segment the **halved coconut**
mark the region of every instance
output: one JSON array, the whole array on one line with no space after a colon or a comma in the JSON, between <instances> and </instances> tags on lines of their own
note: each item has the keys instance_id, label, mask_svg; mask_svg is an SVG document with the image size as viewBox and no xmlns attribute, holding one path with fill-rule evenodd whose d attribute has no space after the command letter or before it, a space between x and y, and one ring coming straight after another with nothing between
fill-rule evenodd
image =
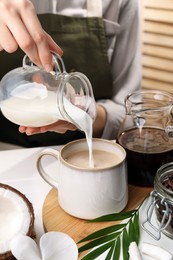
<instances>
[{"instance_id":1,"label":"halved coconut","mask_svg":"<svg viewBox=\"0 0 173 260\"><path fill-rule=\"evenodd\" d=\"M10 250L10 243L13 238L17 235L21 234L29 236L33 238L35 237L34 230L34 212L33 207L29 200L25 197L26 196L14 188L8 185L0 183L0 260L7 259L14 259L14 258Z\"/></svg>"}]
</instances>

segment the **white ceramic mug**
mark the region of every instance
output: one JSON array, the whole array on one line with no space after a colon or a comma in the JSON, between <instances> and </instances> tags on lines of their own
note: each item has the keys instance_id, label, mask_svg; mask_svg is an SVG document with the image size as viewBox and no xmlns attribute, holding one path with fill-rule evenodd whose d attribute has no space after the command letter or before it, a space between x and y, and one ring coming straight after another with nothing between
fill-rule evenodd
<instances>
[{"instance_id":1,"label":"white ceramic mug","mask_svg":"<svg viewBox=\"0 0 173 260\"><path fill-rule=\"evenodd\" d=\"M88 153L88 147L85 139L76 140L65 145L60 151L50 148L45 149L38 155L37 162L37 168L42 178L52 186L58 190L58 200L62 209L73 216L84 219L91 219L113 213L120 212L126 206L128 199L127 171L126 168L126 152L121 146L114 142L102 139L93 138L93 154L101 153L102 158L98 157L96 162L101 165L91 169L88 165L88 162L82 163L79 158L83 152ZM52 178L50 172L45 170L43 156L50 155L57 159L58 164L56 170L56 178ZM76 166L69 161L72 156L77 157L76 162L79 164ZM87 166L83 165L86 163Z\"/></svg>"}]
</instances>

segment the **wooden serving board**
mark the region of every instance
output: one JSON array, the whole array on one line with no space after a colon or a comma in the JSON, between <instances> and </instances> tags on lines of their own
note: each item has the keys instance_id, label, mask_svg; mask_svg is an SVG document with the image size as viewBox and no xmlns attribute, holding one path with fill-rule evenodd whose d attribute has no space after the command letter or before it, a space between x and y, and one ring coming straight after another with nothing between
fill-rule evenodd
<instances>
[{"instance_id":1,"label":"wooden serving board","mask_svg":"<svg viewBox=\"0 0 173 260\"><path fill-rule=\"evenodd\" d=\"M48 231L56 231L63 232L67 234L71 237L73 238L76 243L88 235L96 231L105 227L111 226L111 225L116 222L93 223L89 223L85 220L74 217L70 215L60 208L58 201L58 194L57 190L53 189L48 193L48 194L43 205L43 222L46 233ZM128 203L124 211L127 211L131 209L135 209L150 192L152 188L141 187L129 185L129 198ZM79 260L82 255L80 253Z\"/></svg>"}]
</instances>

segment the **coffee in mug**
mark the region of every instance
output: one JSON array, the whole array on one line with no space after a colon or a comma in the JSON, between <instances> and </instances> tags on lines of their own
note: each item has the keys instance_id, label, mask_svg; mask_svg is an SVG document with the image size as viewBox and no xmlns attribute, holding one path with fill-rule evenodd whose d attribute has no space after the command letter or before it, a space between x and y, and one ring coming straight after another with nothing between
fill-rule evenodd
<instances>
[{"instance_id":1,"label":"coffee in mug","mask_svg":"<svg viewBox=\"0 0 173 260\"><path fill-rule=\"evenodd\" d=\"M118 155L114 153L106 151L94 150L92 151L93 155L93 160L94 166L93 164L94 169L100 168L104 168L111 167L121 162L121 157ZM64 159L67 163L73 165L73 166L82 168L87 169L90 167L89 162L89 155L87 150L82 150L84 151L79 151L72 154L65 158Z\"/></svg>"},{"instance_id":2,"label":"coffee in mug","mask_svg":"<svg viewBox=\"0 0 173 260\"><path fill-rule=\"evenodd\" d=\"M127 173L126 166L126 153L122 146L112 141L93 138L93 147L94 167L90 167L88 158L89 154L88 147L86 139L82 139L71 142L67 144L59 151L49 148L45 149L38 155L37 162L37 169L42 178L58 191L58 200L62 209L73 216L84 219L93 219L105 215L119 212L123 210L127 203L128 199ZM57 166L54 170L54 176L50 171L46 170L43 160L45 156L53 156L57 161Z\"/></svg>"}]
</instances>

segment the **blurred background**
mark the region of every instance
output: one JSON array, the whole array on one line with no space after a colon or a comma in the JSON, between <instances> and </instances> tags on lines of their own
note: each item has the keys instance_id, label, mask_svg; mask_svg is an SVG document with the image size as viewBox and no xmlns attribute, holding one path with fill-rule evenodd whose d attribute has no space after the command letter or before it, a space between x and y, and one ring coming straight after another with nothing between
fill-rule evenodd
<instances>
[{"instance_id":1,"label":"blurred background","mask_svg":"<svg viewBox=\"0 0 173 260\"><path fill-rule=\"evenodd\" d=\"M142 68L142 87L145 89L155 89L167 91L173 94L173 0L140 0L141 18L141 28Z\"/></svg>"}]
</instances>

